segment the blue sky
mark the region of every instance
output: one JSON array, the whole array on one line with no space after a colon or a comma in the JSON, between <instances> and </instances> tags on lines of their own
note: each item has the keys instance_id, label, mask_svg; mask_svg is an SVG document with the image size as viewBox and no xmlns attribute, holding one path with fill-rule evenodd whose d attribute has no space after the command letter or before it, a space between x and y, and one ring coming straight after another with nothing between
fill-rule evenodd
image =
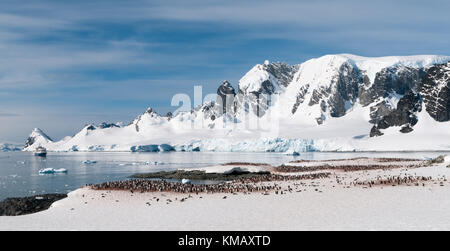
<instances>
[{"instance_id":1,"label":"blue sky","mask_svg":"<svg viewBox=\"0 0 450 251\"><path fill-rule=\"evenodd\" d=\"M448 0L416 1L359 1L355 0L289 1L218 1L208 0L173 1L167 0L135 1L52 1L48 0L32 1L0 0L0 141L23 142L33 127L39 127L56 139L73 134L88 123L123 121L129 122L150 106L162 113L176 109L169 104L175 93L193 94L193 85L202 85L204 94L214 92L219 84L227 78L236 88L239 79L254 65L269 60L298 64L310 58L335 53L349 53L367 56L428 54L450 55L450 4Z\"/></svg>"}]
</instances>

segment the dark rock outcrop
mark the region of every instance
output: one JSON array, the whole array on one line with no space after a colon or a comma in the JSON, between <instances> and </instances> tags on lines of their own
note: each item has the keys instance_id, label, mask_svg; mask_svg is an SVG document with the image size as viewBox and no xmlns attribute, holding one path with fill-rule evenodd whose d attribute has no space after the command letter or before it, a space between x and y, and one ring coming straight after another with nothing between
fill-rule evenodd
<instances>
[{"instance_id":1,"label":"dark rock outcrop","mask_svg":"<svg viewBox=\"0 0 450 251\"><path fill-rule=\"evenodd\" d=\"M391 104L390 104L384 100L382 100L382 101L370 107L370 121L368 122L375 124L379 123L379 122L383 117L388 115L390 113L396 108L394 107L392 107Z\"/></svg>"},{"instance_id":2,"label":"dark rock outcrop","mask_svg":"<svg viewBox=\"0 0 450 251\"><path fill-rule=\"evenodd\" d=\"M230 113L234 113L235 109L235 105L234 98L236 94L235 90L228 81L224 81L219 87L217 91L217 98L216 103L218 106L219 111L223 114Z\"/></svg>"},{"instance_id":3,"label":"dark rock outcrop","mask_svg":"<svg viewBox=\"0 0 450 251\"><path fill-rule=\"evenodd\" d=\"M359 86L363 81L363 76L359 70L352 65L348 63L344 63L340 68L339 72L340 72L337 78L337 82L335 86L335 90L328 101L328 105L330 109L330 113L332 117L340 117L345 115L347 110L346 102L352 103L351 104L355 103L358 96Z\"/></svg>"},{"instance_id":4,"label":"dark rock outcrop","mask_svg":"<svg viewBox=\"0 0 450 251\"><path fill-rule=\"evenodd\" d=\"M402 126L401 133L408 133L412 131L412 128L418 121L416 114L422 110L422 104L421 95L412 91L410 91L403 96L399 101L396 109L395 109L387 115L382 118L371 130L370 135L371 137L384 135L380 130L388 128L394 126Z\"/></svg>"},{"instance_id":5,"label":"dark rock outcrop","mask_svg":"<svg viewBox=\"0 0 450 251\"><path fill-rule=\"evenodd\" d=\"M299 91L296 98L296 101L292 109L291 113L294 115L300 105L305 101L305 96L310 86L311 85L307 84L303 86L302 86Z\"/></svg>"},{"instance_id":6,"label":"dark rock outcrop","mask_svg":"<svg viewBox=\"0 0 450 251\"><path fill-rule=\"evenodd\" d=\"M402 96L411 91L416 92L418 91L421 81L426 72L422 69L418 69L400 65L398 66L385 68L376 74L373 85L368 88L360 88L359 93L359 101L363 106L372 105L370 108L370 122L374 124L378 124L384 116L389 115L395 108L390 105L384 98L388 98L393 95L396 96ZM368 79L365 79L364 87L368 85Z\"/></svg>"},{"instance_id":7,"label":"dark rock outcrop","mask_svg":"<svg viewBox=\"0 0 450 251\"><path fill-rule=\"evenodd\" d=\"M429 69L427 73L422 82L420 90L425 104L425 108L431 117L437 121L441 122L450 121L450 62L435 66Z\"/></svg>"},{"instance_id":8,"label":"dark rock outcrop","mask_svg":"<svg viewBox=\"0 0 450 251\"><path fill-rule=\"evenodd\" d=\"M87 125L86 128L86 130L91 131L96 130L96 127L93 125Z\"/></svg>"},{"instance_id":9,"label":"dark rock outcrop","mask_svg":"<svg viewBox=\"0 0 450 251\"><path fill-rule=\"evenodd\" d=\"M408 91L413 91L417 92L419 88L420 84L422 80L425 75L425 71L422 69L418 69L404 66L400 65L401 66L390 67L382 69L381 71L377 73L373 84L366 94L368 97L364 100L363 104L369 104L373 102L379 98L383 98L388 97L393 94L400 95L405 95Z\"/></svg>"},{"instance_id":10,"label":"dark rock outcrop","mask_svg":"<svg viewBox=\"0 0 450 251\"><path fill-rule=\"evenodd\" d=\"M65 194L46 194L44 195L38 195L30 197L18 198L8 198L1 202L0 203L0 216L16 216L29 214L36 213L41 211L46 210L56 201L66 198L68 196Z\"/></svg>"},{"instance_id":11,"label":"dark rock outcrop","mask_svg":"<svg viewBox=\"0 0 450 251\"><path fill-rule=\"evenodd\" d=\"M99 126L98 124L98 128L102 129L111 128L120 128L120 126L114 123L108 123L105 122L101 123Z\"/></svg>"},{"instance_id":12,"label":"dark rock outcrop","mask_svg":"<svg viewBox=\"0 0 450 251\"><path fill-rule=\"evenodd\" d=\"M292 66L285 63L279 62L275 62L277 63L272 63L265 65L265 67L266 71L274 76L278 81L281 86L286 87L290 84L293 78L294 74L297 70L299 66Z\"/></svg>"},{"instance_id":13,"label":"dark rock outcrop","mask_svg":"<svg viewBox=\"0 0 450 251\"><path fill-rule=\"evenodd\" d=\"M320 87L317 89L312 90L312 94L308 104L310 106L320 104L321 110L324 113L328 111L332 117L341 117L345 115L350 106L356 103L360 90L360 86L364 84L364 76L358 68L349 63L343 63L340 67L337 75L332 79L332 83L327 87ZM297 111L298 107L304 100L304 96L308 89L301 89L297 96L297 101L294 105L292 110L293 114ZM323 122L323 118L318 118L318 125ZM304 87L309 89L309 84Z\"/></svg>"}]
</instances>

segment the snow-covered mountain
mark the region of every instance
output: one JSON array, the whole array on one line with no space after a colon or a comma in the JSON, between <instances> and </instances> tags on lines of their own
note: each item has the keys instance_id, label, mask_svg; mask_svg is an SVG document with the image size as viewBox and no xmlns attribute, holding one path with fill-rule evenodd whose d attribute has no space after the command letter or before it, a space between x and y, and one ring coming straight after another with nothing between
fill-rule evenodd
<instances>
[{"instance_id":1,"label":"snow-covered mountain","mask_svg":"<svg viewBox=\"0 0 450 251\"><path fill-rule=\"evenodd\" d=\"M75 135L55 142L39 129L35 129L28 139L24 149L33 150L40 145L55 151L281 151L306 151L395 150L450 150L450 57L429 55L417 56L369 58L345 54L324 56L293 66L283 63L271 63L267 61L254 67L240 79L237 90L226 80L218 88L216 102L208 102L187 112L162 116L150 107L127 126L114 124L88 125Z\"/></svg>"},{"instance_id":2,"label":"snow-covered mountain","mask_svg":"<svg viewBox=\"0 0 450 251\"><path fill-rule=\"evenodd\" d=\"M24 149L30 148L36 148L40 146L46 146L51 143L53 143L53 140L48 136L40 129L39 128L35 128L29 136L26 141L24 147Z\"/></svg>"}]
</instances>

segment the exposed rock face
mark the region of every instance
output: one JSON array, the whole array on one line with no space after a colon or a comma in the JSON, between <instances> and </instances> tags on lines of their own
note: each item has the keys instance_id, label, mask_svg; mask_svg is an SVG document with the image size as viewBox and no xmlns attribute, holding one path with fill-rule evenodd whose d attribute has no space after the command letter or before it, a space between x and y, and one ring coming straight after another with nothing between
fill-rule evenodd
<instances>
[{"instance_id":1,"label":"exposed rock face","mask_svg":"<svg viewBox=\"0 0 450 251\"><path fill-rule=\"evenodd\" d=\"M450 62L447 63L435 66L429 69L426 75L423 80L420 90L425 104L426 110L432 118L440 122L450 121Z\"/></svg>"},{"instance_id":2,"label":"exposed rock face","mask_svg":"<svg viewBox=\"0 0 450 251\"><path fill-rule=\"evenodd\" d=\"M86 125L85 127L87 131L92 131L96 130L96 127L94 125L88 124L90 125Z\"/></svg>"},{"instance_id":3,"label":"exposed rock face","mask_svg":"<svg viewBox=\"0 0 450 251\"><path fill-rule=\"evenodd\" d=\"M101 129L112 128L120 128L120 126L114 123L108 123L104 122L102 123L97 127Z\"/></svg>"},{"instance_id":4,"label":"exposed rock face","mask_svg":"<svg viewBox=\"0 0 450 251\"><path fill-rule=\"evenodd\" d=\"M257 65L242 78L239 83L238 93L236 96L236 103L237 109L242 108L255 114L260 117L264 116L267 110L272 104L272 95L280 93L289 85L293 78L295 71L298 70L298 66L293 66L283 63L266 63L262 65Z\"/></svg>"},{"instance_id":5,"label":"exposed rock face","mask_svg":"<svg viewBox=\"0 0 450 251\"><path fill-rule=\"evenodd\" d=\"M407 67L401 65L399 66L391 67L382 69L376 76L374 83L371 89L372 101L380 97L386 97L390 94L395 93L399 95L405 95L409 90L418 91L421 81L425 74L425 71L422 69L418 69Z\"/></svg>"},{"instance_id":6,"label":"exposed rock face","mask_svg":"<svg viewBox=\"0 0 450 251\"><path fill-rule=\"evenodd\" d=\"M320 108L308 109L310 115L314 116L318 125L323 124L328 117L342 117L358 102L363 106L369 106L370 112L370 118L369 122L375 125L374 130L381 126L380 130L387 125L397 125L403 121L406 127L401 132L410 132L414 123L413 119L406 121L404 117L394 119L395 116L410 116L402 102L398 108L396 103L404 96L403 102L412 102L410 92L419 93L422 80L426 74L426 69L419 64L415 66L408 63L404 64L400 63L383 68L381 67L375 71L363 65L364 71L359 64L351 58L335 56L327 56L322 58L309 61L301 67L293 82L301 86L297 91L297 96L292 108L292 115L302 109L302 104L306 101L308 106ZM442 108L448 95L445 88L441 90L442 95L440 107ZM439 115L441 121L448 119L449 115L444 115L448 110L443 111L436 111ZM378 134L372 130L372 135Z\"/></svg>"},{"instance_id":7,"label":"exposed rock face","mask_svg":"<svg viewBox=\"0 0 450 251\"><path fill-rule=\"evenodd\" d=\"M422 101L425 106L425 108L429 115L437 121L442 122L450 120L450 61L449 63L433 66L425 74L424 70L405 67L386 69L379 73L374 84L374 89L375 97L381 97L393 93L404 95L398 103L396 110L382 104L379 106L373 106L374 111L371 115L372 120L375 124L371 131L370 137L384 135L380 130L388 128L392 126L402 126L399 132L406 133L412 132L414 126L418 121L416 113L422 111Z\"/></svg>"},{"instance_id":8,"label":"exposed rock face","mask_svg":"<svg viewBox=\"0 0 450 251\"><path fill-rule=\"evenodd\" d=\"M236 94L235 90L228 81L224 81L219 87L217 91L217 98L216 103L219 107L219 109L223 115L228 112L234 113L235 109L234 104L234 98Z\"/></svg>"},{"instance_id":9,"label":"exposed rock face","mask_svg":"<svg viewBox=\"0 0 450 251\"><path fill-rule=\"evenodd\" d=\"M44 195L38 195L30 197L20 198L10 198L6 199L0 203L0 216L16 216L30 214L45 210L47 209L56 201L66 198L68 196L65 194L48 194Z\"/></svg>"},{"instance_id":10,"label":"exposed rock face","mask_svg":"<svg viewBox=\"0 0 450 251\"><path fill-rule=\"evenodd\" d=\"M368 122L375 124L379 123L380 120L385 116L386 116L392 112L395 108L390 104L384 100L382 100L382 101L370 107L370 121Z\"/></svg>"},{"instance_id":11,"label":"exposed rock face","mask_svg":"<svg viewBox=\"0 0 450 251\"><path fill-rule=\"evenodd\" d=\"M395 110L396 106L387 102L386 99L392 96L396 96L401 97L410 91L418 91L422 79L425 74L424 70L399 65L399 66L385 68L380 71L376 75L373 85L366 89L360 89L359 96L360 103L364 106L371 105L370 110L370 122L376 124L385 116L386 116Z\"/></svg>"},{"instance_id":12,"label":"exposed rock face","mask_svg":"<svg viewBox=\"0 0 450 251\"><path fill-rule=\"evenodd\" d=\"M265 64L265 69L266 69L268 73L272 74L278 81L278 82L281 86L286 87L290 84L293 78L295 71L298 70L298 66L291 66L285 63L280 62L276 62L278 63Z\"/></svg>"},{"instance_id":13,"label":"exposed rock face","mask_svg":"<svg viewBox=\"0 0 450 251\"><path fill-rule=\"evenodd\" d=\"M309 106L320 105L320 109L322 114L317 120L318 124L322 124L325 117L324 114L328 113L333 117L340 117L345 115L348 109L356 103L360 90L360 86L364 84L364 76L358 68L347 62L345 62L339 66L335 74L331 79L330 83L325 83L313 89L311 89L309 84L303 85L297 95L296 103L294 105L292 109L293 114L297 112L299 105L305 101L306 94L311 91L311 96L308 103Z\"/></svg>"},{"instance_id":14,"label":"exposed rock face","mask_svg":"<svg viewBox=\"0 0 450 251\"><path fill-rule=\"evenodd\" d=\"M305 96L309 88L309 84L304 85L306 86L302 86L297 94L296 101L294 105L293 106L291 113L294 114L295 114L300 104L301 105L305 100Z\"/></svg>"},{"instance_id":15,"label":"exposed rock face","mask_svg":"<svg viewBox=\"0 0 450 251\"><path fill-rule=\"evenodd\" d=\"M372 129L370 135L371 137L384 135L379 129L386 129L393 126L402 126L401 133L408 133L412 131L412 128L418 121L416 113L422 111L422 102L420 94L409 91L399 101L396 109L395 109L387 115L382 117L382 118Z\"/></svg>"},{"instance_id":16,"label":"exposed rock face","mask_svg":"<svg viewBox=\"0 0 450 251\"><path fill-rule=\"evenodd\" d=\"M359 86L363 81L363 76L359 70L348 63L344 63L340 68L338 77L337 77L335 86L333 85L335 89L332 92L332 94L328 100L327 104L330 110L330 115L333 117L340 117L345 115L348 108L346 106L346 102L349 102L351 105L355 103L358 96Z\"/></svg>"}]
</instances>

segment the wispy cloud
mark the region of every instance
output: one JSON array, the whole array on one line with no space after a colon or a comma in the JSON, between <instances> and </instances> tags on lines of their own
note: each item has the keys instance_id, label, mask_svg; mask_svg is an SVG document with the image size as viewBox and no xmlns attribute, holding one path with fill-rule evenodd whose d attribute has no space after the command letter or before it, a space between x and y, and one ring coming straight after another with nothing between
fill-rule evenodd
<instances>
[{"instance_id":1,"label":"wispy cloud","mask_svg":"<svg viewBox=\"0 0 450 251\"><path fill-rule=\"evenodd\" d=\"M19 114L13 113L0 111L0 117L16 117L21 115Z\"/></svg>"}]
</instances>

